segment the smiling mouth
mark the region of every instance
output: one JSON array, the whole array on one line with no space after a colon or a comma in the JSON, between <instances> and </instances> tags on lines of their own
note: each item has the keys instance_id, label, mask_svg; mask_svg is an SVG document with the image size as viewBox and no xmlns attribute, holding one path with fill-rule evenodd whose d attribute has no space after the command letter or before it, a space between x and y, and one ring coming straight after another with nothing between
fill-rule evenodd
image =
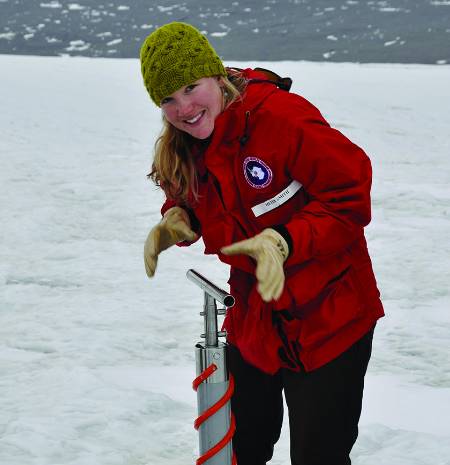
<instances>
[{"instance_id":1,"label":"smiling mouth","mask_svg":"<svg viewBox=\"0 0 450 465\"><path fill-rule=\"evenodd\" d=\"M188 120L184 120L185 123L192 125L198 122L204 114L205 112L205 110L204 110L192 118Z\"/></svg>"}]
</instances>

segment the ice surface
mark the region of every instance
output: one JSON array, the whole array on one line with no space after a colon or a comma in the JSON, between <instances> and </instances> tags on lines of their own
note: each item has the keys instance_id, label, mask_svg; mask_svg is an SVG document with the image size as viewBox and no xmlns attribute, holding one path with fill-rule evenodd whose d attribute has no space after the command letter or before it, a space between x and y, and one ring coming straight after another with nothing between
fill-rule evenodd
<instances>
[{"instance_id":1,"label":"ice surface","mask_svg":"<svg viewBox=\"0 0 450 465\"><path fill-rule=\"evenodd\" d=\"M121 60L0 56L0 154L1 158L0 301L0 464L14 465L186 465L196 458L197 436L192 426L197 407L191 383L195 371L193 348L201 331L202 293L185 278L187 268L194 268L225 288L228 268L202 253L201 243L189 249L173 249L162 253L156 277L151 282L146 278L142 258L143 243L150 226L158 220L162 196L146 179L161 118L143 88L138 60ZM364 65L296 62L257 63L294 79L294 88L319 107L327 119L367 151L373 161L373 220L366 233L387 315L377 326L372 360L368 372L360 436L353 453L354 465L448 465L450 461L450 376L449 345L450 219L449 66ZM288 437L285 429L272 461L274 465L289 464ZM229 63L243 68L246 63Z\"/></svg>"}]
</instances>

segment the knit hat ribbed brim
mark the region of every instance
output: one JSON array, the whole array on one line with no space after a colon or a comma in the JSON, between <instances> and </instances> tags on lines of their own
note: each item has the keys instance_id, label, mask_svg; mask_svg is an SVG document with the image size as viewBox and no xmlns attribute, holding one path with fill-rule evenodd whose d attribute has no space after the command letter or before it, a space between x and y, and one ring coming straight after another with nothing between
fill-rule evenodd
<instances>
[{"instance_id":1,"label":"knit hat ribbed brim","mask_svg":"<svg viewBox=\"0 0 450 465\"><path fill-rule=\"evenodd\" d=\"M195 28L189 24L178 22L174 22L165 25L152 32L143 42L140 52L141 68L144 84L151 98L158 107L163 99L182 87L204 77L219 76L227 76L223 63L207 39Z\"/></svg>"}]
</instances>

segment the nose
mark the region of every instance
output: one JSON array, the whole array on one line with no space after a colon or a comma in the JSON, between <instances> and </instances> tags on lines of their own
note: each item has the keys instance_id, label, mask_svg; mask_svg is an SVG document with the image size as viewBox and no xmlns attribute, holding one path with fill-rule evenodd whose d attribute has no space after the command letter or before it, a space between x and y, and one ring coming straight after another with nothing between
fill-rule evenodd
<instances>
[{"instance_id":1,"label":"nose","mask_svg":"<svg viewBox=\"0 0 450 465\"><path fill-rule=\"evenodd\" d=\"M177 111L178 117L182 119L183 118L191 115L193 107L191 99L187 96L183 96L178 100Z\"/></svg>"}]
</instances>

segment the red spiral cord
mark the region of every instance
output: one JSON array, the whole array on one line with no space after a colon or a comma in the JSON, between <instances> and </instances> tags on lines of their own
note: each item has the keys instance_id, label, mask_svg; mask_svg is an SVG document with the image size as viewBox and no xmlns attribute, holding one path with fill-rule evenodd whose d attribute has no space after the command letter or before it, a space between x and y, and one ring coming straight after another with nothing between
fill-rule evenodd
<instances>
[{"instance_id":1,"label":"red spiral cord","mask_svg":"<svg viewBox=\"0 0 450 465\"><path fill-rule=\"evenodd\" d=\"M194 422L194 426L196 430L209 418L222 408L231 398L234 391L234 378L230 373L229 385L227 390L223 396L213 405L199 416ZM234 414L231 411L230 423L230 427L228 431L225 435L219 442L197 459L196 465L201 465L215 455L232 440L236 428ZM194 380L192 385L195 392L201 384L217 370L217 366L215 364L211 364L196 378ZM232 465L238 465L233 451L232 461Z\"/></svg>"}]
</instances>

